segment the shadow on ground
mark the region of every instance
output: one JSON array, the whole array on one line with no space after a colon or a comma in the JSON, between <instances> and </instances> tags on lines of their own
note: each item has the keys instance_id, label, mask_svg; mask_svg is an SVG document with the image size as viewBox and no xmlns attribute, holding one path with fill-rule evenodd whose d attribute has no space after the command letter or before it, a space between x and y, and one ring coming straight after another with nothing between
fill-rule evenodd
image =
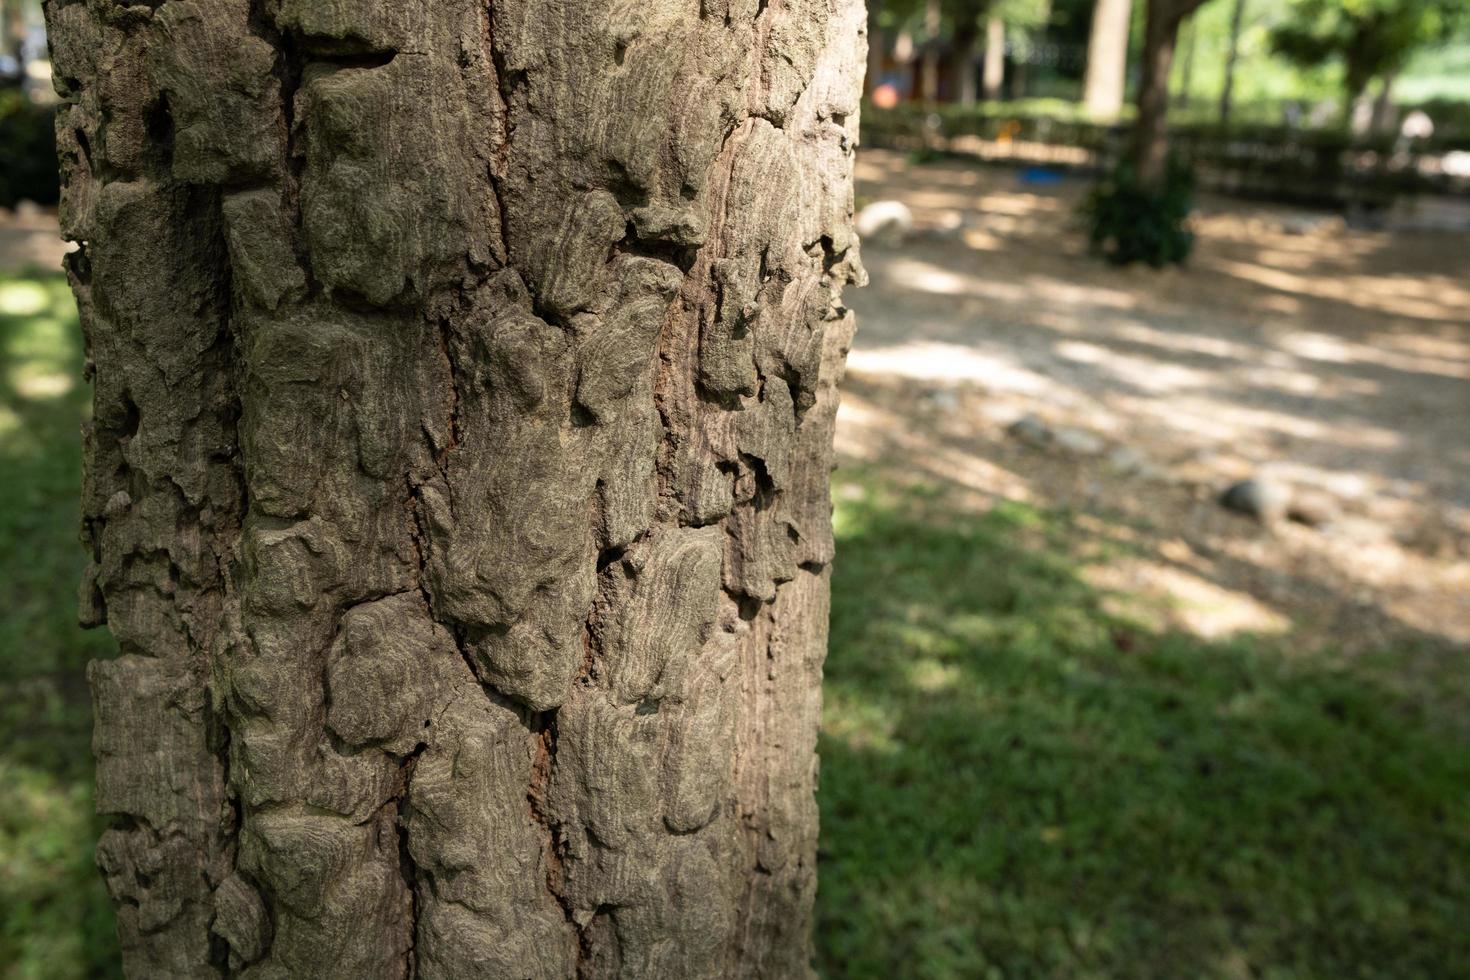
<instances>
[{"instance_id":1,"label":"shadow on ground","mask_svg":"<svg viewBox=\"0 0 1470 980\"><path fill-rule=\"evenodd\" d=\"M1335 651L1298 648L1288 637L1239 634L1217 642L1109 610L1112 595L1086 581L1086 568L1129 558L1135 549L1107 533L1080 530L1075 514L1004 502L980 515L965 512L944 491L899 489L858 471L837 486L839 543L822 749L819 951L824 974L833 977L1423 977L1470 973L1470 936L1462 927L1470 895L1470 731L1462 721L1470 696L1464 660L1423 688L1412 682L1415 662L1435 651L1410 645L1344 660Z\"/></svg>"}]
</instances>

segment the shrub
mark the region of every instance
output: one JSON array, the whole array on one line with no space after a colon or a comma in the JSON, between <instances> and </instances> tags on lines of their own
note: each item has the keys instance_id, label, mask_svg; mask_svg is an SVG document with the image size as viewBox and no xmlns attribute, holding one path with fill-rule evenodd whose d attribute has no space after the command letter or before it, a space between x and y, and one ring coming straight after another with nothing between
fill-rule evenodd
<instances>
[{"instance_id":1,"label":"shrub","mask_svg":"<svg viewBox=\"0 0 1470 980\"><path fill-rule=\"evenodd\" d=\"M1192 250L1194 237L1187 224L1193 201L1194 179L1191 168L1177 157L1170 157L1163 182L1154 189L1140 183L1131 165L1124 163L1100 181L1083 204L1082 213L1088 224L1092 248L1115 264L1124 265L1141 261L1155 267L1184 262Z\"/></svg>"},{"instance_id":2,"label":"shrub","mask_svg":"<svg viewBox=\"0 0 1470 980\"><path fill-rule=\"evenodd\" d=\"M55 113L53 107L34 104L21 91L0 89L0 206L13 208L18 201L27 200L46 205L57 203L59 195L58 162L55 147Z\"/></svg>"}]
</instances>

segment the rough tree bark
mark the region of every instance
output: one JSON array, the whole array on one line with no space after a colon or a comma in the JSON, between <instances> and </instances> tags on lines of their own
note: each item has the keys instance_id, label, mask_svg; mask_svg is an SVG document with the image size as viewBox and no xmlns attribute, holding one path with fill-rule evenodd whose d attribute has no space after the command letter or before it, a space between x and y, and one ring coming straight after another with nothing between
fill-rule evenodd
<instances>
[{"instance_id":1,"label":"rough tree bark","mask_svg":"<svg viewBox=\"0 0 1470 980\"><path fill-rule=\"evenodd\" d=\"M851 223L851 166L864 55L862 0L163 0L50 0L66 189L62 215L95 384L95 420L88 426L83 538L93 557L81 595L84 621L111 626L122 655L92 665L98 810L112 818L97 855L115 903L128 975L141 978L789 977L807 975L816 838L815 753L832 544L827 484L837 385L853 324L839 294L861 275Z\"/></svg>"},{"instance_id":2,"label":"rough tree bark","mask_svg":"<svg viewBox=\"0 0 1470 980\"><path fill-rule=\"evenodd\" d=\"M1089 40L1083 99L1086 110L1096 118L1108 120L1116 119L1121 111L1124 99L1132 8L1132 0L1096 0Z\"/></svg>"}]
</instances>

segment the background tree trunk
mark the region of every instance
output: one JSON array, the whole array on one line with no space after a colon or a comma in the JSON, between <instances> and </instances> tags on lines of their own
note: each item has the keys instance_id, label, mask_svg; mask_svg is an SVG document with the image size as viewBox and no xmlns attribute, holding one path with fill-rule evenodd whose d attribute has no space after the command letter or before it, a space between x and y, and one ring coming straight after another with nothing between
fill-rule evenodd
<instances>
[{"instance_id":1,"label":"background tree trunk","mask_svg":"<svg viewBox=\"0 0 1470 980\"><path fill-rule=\"evenodd\" d=\"M1397 116L1393 98L1393 87L1396 80L1396 72L1388 72L1383 75L1378 93L1374 98L1369 129L1374 135L1393 135L1396 128Z\"/></svg>"},{"instance_id":2,"label":"background tree trunk","mask_svg":"<svg viewBox=\"0 0 1470 980\"><path fill-rule=\"evenodd\" d=\"M868 95L881 83L885 56L888 50L888 39L886 33L880 26L880 17L883 7L883 0L869 0L868 7L867 59L864 91Z\"/></svg>"},{"instance_id":3,"label":"background tree trunk","mask_svg":"<svg viewBox=\"0 0 1470 980\"><path fill-rule=\"evenodd\" d=\"M988 101L1000 100L1002 93L1005 70L1005 25L1000 19L992 17L986 20L986 41L983 68L983 98Z\"/></svg>"},{"instance_id":4,"label":"background tree trunk","mask_svg":"<svg viewBox=\"0 0 1470 980\"><path fill-rule=\"evenodd\" d=\"M98 847L131 977L785 977L807 975L816 836L815 751L832 545L827 483L837 384L853 323L839 293L861 274L849 221L865 18L860 0L706 0L701 4L523 0L175 0L136 6L56 1L49 4L66 187L62 218L95 381L95 417L86 434L84 621L111 626L122 656L92 665L99 810L113 819Z\"/></svg>"},{"instance_id":5,"label":"background tree trunk","mask_svg":"<svg viewBox=\"0 0 1470 980\"><path fill-rule=\"evenodd\" d=\"M1107 120L1116 119L1121 111L1124 99L1132 9L1132 0L1096 0L1089 42L1083 100L1086 108L1094 117Z\"/></svg>"},{"instance_id":6,"label":"background tree trunk","mask_svg":"<svg viewBox=\"0 0 1470 980\"><path fill-rule=\"evenodd\" d=\"M1198 40L1197 24L1192 21L1185 25L1184 34L1184 50L1181 62L1178 90L1174 94L1174 104L1178 109L1187 110L1192 100L1194 64Z\"/></svg>"},{"instance_id":7,"label":"background tree trunk","mask_svg":"<svg viewBox=\"0 0 1470 980\"><path fill-rule=\"evenodd\" d=\"M940 55L939 48L941 25L941 6L939 0L927 0L924 19L926 40L921 58L921 85L923 102L936 103L939 98L940 70Z\"/></svg>"},{"instance_id":8,"label":"background tree trunk","mask_svg":"<svg viewBox=\"0 0 1470 980\"><path fill-rule=\"evenodd\" d=\"M1234 0L1229 33L1228 47L1220 105L1219 118L1222 125L1228 124L1233 110L1234 83L1239 51L1240 36L1243 26L1246 0Z\"/></svg>"},{"instance_id":9,"label":"background tree trunk","mask_svg":"<svg viewBox=\"0 0 1470 980\"><path fill-rule=\"evenodd\" d=\"M26 28L25 10L20 0L5 0L0 5L0 20L3 20L4 38L4 52L17 60L20 68L24 70L23 57L25 48Z\"/></svg>"},{"instance_id":10,"label":"background tree trunk","mask_svg":"<svg viewBox=\"0 0 1470 980\"><path fill-rule=\"evenodd\" d=\"M1165 173L1168 159L1167 116L1169 104L1169 81L1180 27L1184 20L1207 0L1148 0L1146 31L1142 73L1137 101L1137 117L1133 128L1130 158L1139 181L1146 186L1158 185Z\"/></svg>"},{"instance_id":11,"label":"background tree trunk","mask_svg":"<svg viewBox=\"0 0 1470 980\"><path fill-rule=\"evenodd\" d=\"M953 61L957 86L957 101L964 106L973 105L977 100L976 69L974 51L979 31L979 20L966 17L960 19L955 25L952 42Z\"/></svg>"}]
</instances>

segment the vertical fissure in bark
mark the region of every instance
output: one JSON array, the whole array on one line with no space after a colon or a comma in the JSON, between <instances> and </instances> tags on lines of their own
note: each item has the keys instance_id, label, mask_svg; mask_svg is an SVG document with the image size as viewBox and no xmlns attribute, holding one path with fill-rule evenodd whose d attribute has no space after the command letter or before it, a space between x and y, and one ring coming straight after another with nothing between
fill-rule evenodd
<instances>
[{"instance_id":1,"label":"vertical fissure in bark","mask_svg":"<svg viewBox=\"0 0 1470 980\"><path fill-rule=\"evenodd\" d=\"M421 906L420 890L422 886L419 871L410 849L406 808L415 765L427 747L427 743L420 743L403 762L400 771L401 789L392 804L394 808L393 822L398 848L398 868L410 900L409 925L409 944L404 953L403 977L412 980L418 975L415 955ZM425 721L425 728L429 727L431 722Z\"/></svg>"},{"instance_id":2,"label":"vertical fissure in bark","mask_svg":"<svg viewBox=\"0 0 1470 980\"><path fill-rule=\"evenodd\" d=\"M563 861L563 848L558 825L551 813L549 798L557 751L557 709L532 714L527 722L534 741L535 754L531 769L531 779L526 795L532 817L543 835L543 852L546 866L545 887L563 913L567 923L577 929L573 910L565 895L565 881L566 871ZM580 959L581 943L579 935L577 945L578 955Z\"/></svg>"}]
</instances>

